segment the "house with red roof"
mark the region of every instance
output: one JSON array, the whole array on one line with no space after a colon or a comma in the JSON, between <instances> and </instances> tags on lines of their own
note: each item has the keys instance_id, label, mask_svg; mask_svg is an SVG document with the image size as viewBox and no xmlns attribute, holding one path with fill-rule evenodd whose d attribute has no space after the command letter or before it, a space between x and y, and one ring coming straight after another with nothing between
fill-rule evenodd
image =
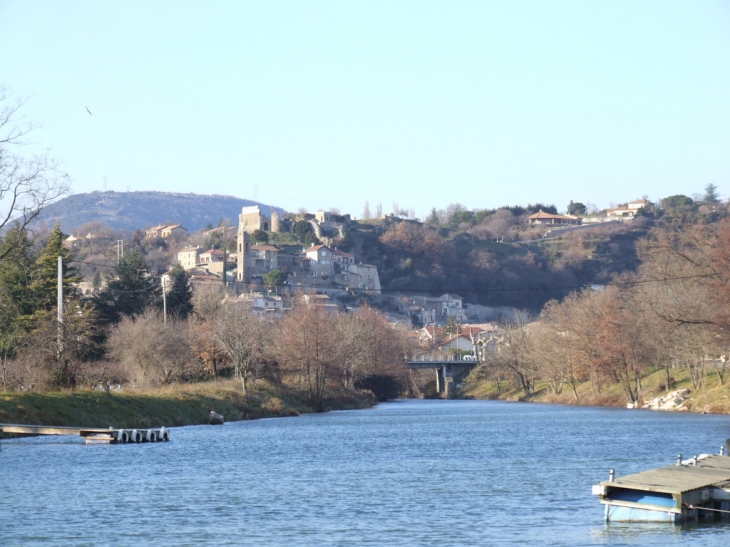
<instances>
[{"instance_id":1,"label":"house with red roof","mask_svg":"<svg viewBox=\"0 0 730 547\"><path fill-rule=\"evenodd\" d=\"M527 220L530 225L582 225L582 219L574 215L549 214L541 210L540 211L528 217Z\"/></svg>"}]
</instances>

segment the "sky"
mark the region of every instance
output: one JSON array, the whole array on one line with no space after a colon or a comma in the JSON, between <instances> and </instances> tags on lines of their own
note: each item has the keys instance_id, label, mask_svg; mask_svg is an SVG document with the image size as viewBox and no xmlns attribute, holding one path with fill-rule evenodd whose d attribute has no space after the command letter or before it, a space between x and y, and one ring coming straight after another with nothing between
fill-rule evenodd
<instances>
[{"instance_id":1,"label":"sky","mask_svg":"<svg viewBox=\"0 0 730 547\"><path fill-rule=\"evenodd\" d=\"M49 150L72 178L72 192L147 190L228 195L255 200L293 212L337 209L360 219L365 203L391 213L396 205L423 218L433 209L459 202L469 210L547 202L564 212L570 199L604 208L646 196L653 200L676 194L702 194L707 183L716 185L722 198L730 198L730 2L725 0L441 1L421 0L315 1L77 1L0 0L0 81L9 97L28 99L21 111L25 119L39 122L27 149Z\"/></svg>"}]
</instances>

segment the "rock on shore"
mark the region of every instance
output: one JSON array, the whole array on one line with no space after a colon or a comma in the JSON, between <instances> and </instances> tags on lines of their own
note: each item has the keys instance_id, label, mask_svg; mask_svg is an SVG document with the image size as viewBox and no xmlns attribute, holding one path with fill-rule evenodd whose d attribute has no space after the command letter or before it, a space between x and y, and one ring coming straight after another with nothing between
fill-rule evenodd
<instances>
[{"instance_id":1,"label":"rock on shore","mask_svg":"<svg viewBox=\"0 0 730 547\"><path fill-rule=\"evenodd\" d=\"M688 410L684 407L684 403L688 400L690 389L680 389L669 393L663 397L657 397L645 403L641 408L645 409L671 411L675 411Z\"/></svg>"}]
</instances>

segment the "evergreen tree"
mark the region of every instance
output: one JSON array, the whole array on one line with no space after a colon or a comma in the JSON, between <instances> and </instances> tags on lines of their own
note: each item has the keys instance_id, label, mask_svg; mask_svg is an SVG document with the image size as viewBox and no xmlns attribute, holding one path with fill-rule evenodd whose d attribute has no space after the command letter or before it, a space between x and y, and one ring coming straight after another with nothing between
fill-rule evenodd
<instances>
[{"instance_id":1,"label":"evergreen tree","mask_svg":"<svg viewBox=\"0 0 730 547\"><path fill-rule=\"evenodd\" d=\"M582 203L578 202L574 202L571 200L568 206L567 210L567 214L572 215L585 215L587 211L587 207Z\"/></svg>"},{"instance_id":2,"label":"evergreen tree","mask_svg":"<svg viewBox=\"0 0 730 547\"><path fill-rule=\"evenodd\" d=\"M711 183L708 183L705 188L705 193L703 197L703 201L709 204L716 204L720 202L719 195L717 192L717 186Z\"/></svg>"},{"instance_id":3,"label":"evergreen tree","mask_svg":"<svg viewBox=\"0 0 730 547\"><path fill-rule=\"evenodd\" d=\"M688 210L694 207L695 203L693 199L684 195L675 195L662 199L661 203L663 208L669 212L675 212L683 210Z\"/></svg>"},{"instance_id":4,"label":"evergreen tree","mask_svg":"<svg viewBox=\"0 0 730 547\"><path fill-rule=\"evenodd\" d=\"M280 286L285 284L288 274L279 270L270 270L264 274L263 279L264 283L269 286Z\"/></svg>"},{"instance_id":5,"label":"evergreen tree","mask_svg":"<svg viewBox=\"0 0 730 547\"><path fill-rule=\"evenodd\" d=\"M293 231L294 234L303 245L310 246L319 242L310 223L306 221L298 221L294 224Z\"/></svg>"},{"instance_id":6,"label":"evergreen tree","mask_svg":"<svg viewBox=\"0 0 730 547\"><path fill-rule=\"evenodd\" d=\"M180 264L176 264L169 272L170 283L168 287L167 297L167 309L170 314L181 319L186 319L192 310L192 290L189 283L189 277L188 273Z\"/></svg>"},{"instance_id":7,"label":"evergreen tree","mask_svg":"<svg viewBox=\"0 0 730 547\"><path fill-rule=\"evenodd\" d=\"M161 288L159 276L150 271L150 267L141 251L135 249L125 254L118 263L113 274L107 278L107 286L93 298L101 320L112 323L117 323L123 315L134 316L142 314L148 307L161 305Z\"/></svg>"},{"instance_id":8,"label":"evergreen tree","mask_svg":"<svg viewBox=\"0 0 730 547\"><path fill-rule=\"evenodd\" d=\"M259 229L255 230L254 230L252 234L252 238L256 243L260 243L264 244L268 243L268 241L269 237L267 232L263 230L257 230Z\"/></svg>"},{"instance_id":9,"label":"evergreen tree","mask_svg":"<svg viewBox=\"0 0 730 547\"><path fill-rule=\"evenodd\" d=\"M440 221L438 213L435 207L431 209L431 211L425 222L428 224L436 225L440 225Z\"/></svg>"},{"instance_id":10,"label":"evergreen tree","mask_svg":"<svg viewBox=\"0 0 730 547\"><path fill-rule=\"evenodd\" d=\"M33 277L35 260L32 243L28 238L27 231L16 225L8 231L0 247L0 254L7 249L8 253L5 259L0 262L0 300L3 312L10 310L19 315L30 315L34 310L30 290Z\"/></svg>"},{"instance_id":11,"label":"evergreen tree","mask_svg":"<svg viewBox=\"0 0 730 547\"><path fill-rule=\"evenodd\" d=\"M35 309L30 289L33 278L35 259L32 242L29 240L27 231L17 224L7 232L0 245L0 255L5 257L0 263L0 355L13 355L15 351L29 330L29 321Z\"/></svg>"},{"instance_id":12,"label":"evergreen tree","mask_svg":"<svg viewBox=\"0 0 730 547\"><path fill-rule=\"evenodd\" d=\"M36 308L36 313L50 311L56 309L57 305L58 271L58 256L62 257L62 281L64 298L68 299L76 293L75 285L81 281L81 277L71 263L71 252L63 246L66 235L61 232L59 223L57 224L51 233L47 242L36 263L34 277L30 286L33 302Z\"/></svg>"}]
</instances>

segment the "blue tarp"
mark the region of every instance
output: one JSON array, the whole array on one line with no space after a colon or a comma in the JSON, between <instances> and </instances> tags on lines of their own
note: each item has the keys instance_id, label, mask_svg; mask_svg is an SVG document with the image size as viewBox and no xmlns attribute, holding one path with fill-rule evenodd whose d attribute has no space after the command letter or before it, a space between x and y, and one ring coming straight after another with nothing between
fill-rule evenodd
<instances>
[{"instance_id":1,"label":"blue tarp","mask_svg":"<svg viewBox=\"0 0 730 547\"><path fill-rule=\"evenodd\" d=\"M656 506L669 507L675 507L676 503L671 494L629 489L616 489L611 491L607 498L611 500L632 502Z\"/></svg>"}]
</instances>

